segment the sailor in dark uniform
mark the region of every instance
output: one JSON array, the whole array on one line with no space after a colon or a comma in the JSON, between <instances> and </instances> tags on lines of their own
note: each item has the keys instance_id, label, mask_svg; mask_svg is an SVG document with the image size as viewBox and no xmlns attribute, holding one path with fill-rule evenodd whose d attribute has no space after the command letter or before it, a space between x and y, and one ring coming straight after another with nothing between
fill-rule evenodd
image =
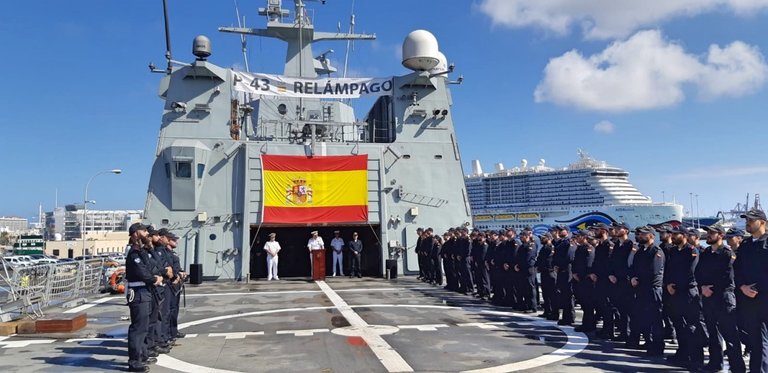
<instances>
[{"instance_id":1,"label":"sailor in dark uniform","mask_svg":"<svg viewBox=\"0 0 768 373\"><path fill-rule=\"evenodd\" d=\"M553 260L554 256L554 247L552 243L553 236L549 233L545 233L539 237L541 244L541 248L538 253L535 265L541 279L541 287L543 299L543 313L538 316L551 320L557 320L557 314L555 302L556 292L556 281L557 275L554 270Z\"/></svg>"},{"instance_id":2,"label":"sailor in dark uniform","mask_svg":"<svg viewBox=\"0 0 768 373\"><path fill-rule=\"evenodd\" d=\"M142 240L147 238L147 226L137 222L129 226L129 249L126 260L125 278L127 282L126 296L130 312L131 323L128 329L128 341L129 371L136 372L149 372L149 367L145 364L157 362L155 358L148 355L146 340L149 330L149 321L153 300L152 296L148 289L149 286L153 286L162 282L162 277L153 275L149 269L145 254L142 248Z\"/></svg>"},{"instance_id":3,"label":"sailor in dark uniform","mask_svg":"<svg viewBox=\"0 0 768 373\"><path fill-rule=\"evenodd\" d=\"M676 246L672 242L672 233L673 227L668 224L664 224L657 229L660 239L659 247L663 250L665 256L665 260L669 259L671 250ZM664 327L664 331L665 339L669 339L674 343L676 343L676 336L669 314L669 308L668 310L669 303L668 299L669 297L669 293L665 291L662 294L663 305L662 316Z\"/></svg>"},{"instance_id":4,"label":"sailor in dark uniform","mask_svg":"<svg viewBox=\"0 0 768 373\"><path fill-rule=\"evenodd\" d=\"M662 356L664 351L663 326L661 318L662 304L661 293L662 295L663 276L665 272L664 264L665 260L663 251L654 244L655 238L655 230L649 226L644 226L636 229L636 238L638 245L631 253L628 260L630 283L635 292L632 317L632 330L627 342L627 348L639 348L639 338L642 334L646 341L645 348L649 356Z\"/></svg>"},{"instance_id":5,"label":"sailor in dark uniform","mask_svg":"<svg viewBox=\"0 0 768 373\"><path fill-rule=\"evenodd\" d=\"M454 228L454 240L452 260L453 264L453 272L455 277L456 285L454 291L459 292L463 285L464 278L463 280L462 275L463 260L459 261L459 254L460 248L459 246L464 244L461 232L464 227L460 226Z\"/></svg>"},{"instance_id":6,"label":"sailor in dark uniform","mask_svg":"<svg viewBox=\"0 0 768 373\"><path fill-rule=\"evenodd\" d=\"M741 305L746 305L750 300L737 288L735 289L737 322L740 334L740 339L744 347L744 356L749 355L750 352L749 339L745 326L745 319L751 317L751 315L741 311L745 308ZM746 234L744 230L737 228L731 228L726 232L725 236L727 244L732 250L734 255L738 260L739 248ZM736 262L734 260L734 282L736 279L735 268Z\"/></svg>"},{"instance_id":7,"label":"sailor in dark uniform","mask_svg":"<svg viewBox=\"0 0 768 373\"><path fill-rule=\"evenodd\" d=\"M561 317L557 324L561 325L572 325L574 321L575 308L572 289L570 281L572 276L572 265L573 255L571 247L571 241L569 237L569 228L564 225L558 226L558 238L554 246L555 253L553 259L554 268L557 275L556 279L557 295L557 310L556 316ZM562 312L562 317L559 313Z\"/></svg>"},{"instance_id":8,"label":"sailor in dark uniform","mask_svg":"<svg viewBox=\"0 0 768 373\"><path fill-rule=\"evenodd\" d=\"M443 277L442 252L443 243L442 238L438 235L432 235L432 228L428 228L433 241L429 256L431 262L430 265L432 276L433 284L440 286L442 286L443 282Z\"/></svg>"},{"instance_id":9,"label":"sailor in dark uniform","mask_svg":"<svg viewBox=\"0 0 768 373\"><path fill-rule=\"evenodd\" d=\"M485 264L486 270L488 274L490 294L489 295L489 300L493 300L490 296L492 293L494 297L496 293L497 280L496 277L496 270L493 261L497 247L498 239L498 231L488 231L486 234L487 239L486 242L488 246L485 257Z\"/></svg>"},{"instance_id":10,"label":"sailor in dark uniform","mask_svg":"<svg viewBox=\"0 0 768 373\"><path fill-rule=\"evenodd\" d=\"M472 252L474 276L477 286L478 297L482 299L490 298L490 278L486 264L486 258L489 246L486 240L486 236L484 232L479 232L473 242Z\"/></svg>"},{"instance_id":11,"label":"sailor in dark uniform","mask_svg":"<svg viewBox=\"0 0 768 373\"><path fill-rule=\"evenodd\" d=\"M601 316L603 323L602 330L598 333L598 337L605 339L612 339L614 336L614 327L617 316L617 310L610 297L612 284L609 278L611 263L611 257L614 251L614 243L609 239L608 232L611 228L603 223L599 223L589 228L594 234L597 241L594 250L595 256L591 271L589 276L595 284L594 297L597 314Z\"/></svg>"},{"instance_id":12,"label":"sailor in dark uniform","mask_svg":"<svg viewBox=\"0 0 768 373\"><path fill-rule=\"evenodd\" d=\"M702 237L701 231L696 228L690 227L686 230L687 232L687 240L688 244L694 247L701 252L703 248L700 241Z\"/></svg>"},{"instance_id":13,"label":"sailor in dark uniform","mask_svg":"<svg viewBox=\"0 0 768 373\"><path fill-rule=\"evenodd\" d=\"M507 250L507 238L505 229L498 232L498 239L491 260L491 264L493 265L492 272L496 274L492 277L492 281L495 281L495 285L493 285L493 296L491 300L493 304L502 305L506 299L506 291L507 289L505 285L506 275L507 272L504 268L503 263L504 265L505 250Z\"/></svg>"},{"instance_id":14,"label":"sailor in dark uniform","mask_svg":"<svg viewBox=\"0 0 768 373\"><path fill-rule=\"evenodd\" d=\"M178 319L180 298L187 275L181 266L179 258L175 250L177 246L177 242L179 237L170 232L166 236L168 240L167 250L171 253L173 272L175 276L172 280L170 285L173 290L173 295L171 299L170 329L169 334L170 335L174 345L178 345L174 341L178 338L183 338L186 334L178 331Z\"/></svg>"},{"instance_id":15,"label":"sailor in dark uniform","mask_svg":"<svg viewBox=\"0 0 768 373\"><path fill-rule=\"evenodd\" d=\"M175 295L172 283L178 273L174 271L173 255L171 250L168 246L170 231L164 227L157 231L159 236L158 241L159 245L155 249L155 251L162 261L164 270L164 286L159 290L164 292L163 297L166 300L161 308L162 315L163 319L161 320L162 330L162 339L165 344L172 345L176 335L170 335L171 325L170 327L171 316Z\"/></svg>"},{"instance_id":16,"label":"sailor in dark uniform","mask_svg":"<svg viewBox=\"0 0 768 373\"><path fill-rule=\"evenodd\" d=\"M426 273L427 266L425 262L425 257L422 252L422 248L421 243L423 235L423 228L419 227L416 231L416 237L417 237L415 246L414 251L417 256L418 263L419 267L419 276L417 279L424 281L426 280Z\"/></svg>"},{"instance_id":17,"label":"sailor in dark uniform","mask_svg":"<svg viewBox=\"0 0 768 373\"><path fill-rule=\"evenodd\" d=\"M357 232L353 232L352 236L352 240L348 241L348 247L350 251L351 265L350 273L350 277L355 276L361 279L361 272L360 268L361 264L361 258L363 249L363 245L361 240L359 240Z\"/></svg>"},{"instance_id":18,"label":"sailor in dark uniform","mask_svg":"<svg viewBox=\"0 0 768 373\"><path fill-rule=\"evenodd\" d=\"M674 355L669 357L668 361L685 367L691 370L697 370L702 368L704 364L704 357L703 348L707 342L708 338L703 320L700 295L698 289L695 274L699 259L699 250L688 242L692 232L679 227L672 231L672 243L677 246L671 249L664 273L664 291L669 294L669 314L676 332L679 347Z\"/></svg>"},{"instance_id":19,"label":"sailor in dark uniform","mask_svg":"<svg viewBox=\"0 0 768 373\"><path fill-rule=\"evenodd\" d=\"M536 282L536 258L538 251L535 243L532 238L532 230L526 229L521 232L520 239L521 243L517 250L515 257L515 269L516 292L518 296L518 310L527 313L537 311Z\"/></svg>"},{"instance_id":20,"label":"sailor in dark uniform","mask_svg":"<svg viewBox=\"0 0 768 373\"><path fill-rule=\"evenodd\" d=\"M582 309L583 313L582 321L581 325L573 329L579 332L591 332L595 330L596 326L595 301L595 283L594 278L589 276L592 271L595 255L593 246L588 241L593 234L586 230L580 230L574 234L574 238L576 245L572 267L572 276L571 281L574 294Z\"/></svg>"},{"instance_id":21,"label":"sailor in dark uniform","mask_svg":"<svg viewBox=\"0 0 768 373\"><path fill-rule=\"evenodd\" d=\"M166 228L162 228L154 231L150 228L150 235L153 244L152 257L160 268L161 274L164 280L162 286L157 288L158 295L162 300L159 305L159 319L156 325L156 343L166 348L171 348L170 324L171 302L170 298L174 295L172 290L170 284L174 276L173 271L171 253L166 249L167 241L166 235L170 233Z\"/></svg>"},{"instance_id":22,"label":"sailor in dark uniform","mask_svg":"<svg viewBox=\"0 0 768 373\"><path fill-rule=\"evenodd\" d=\"M740 311L746 315L744 321L749 340L750 355L749 372L768 372L768 269L768 235L766 231L766 213L759 209L751 209L745 214L740 216L746 220L746 231L752 235L741 243L736 254L737 258L734 263L734 272L737 292L741 292L743 296L737 304Z\"/></svg>"},{"instance_id":23,"label":"sailor in dark uniform","mask_svg":"<svg viewBox=\"0 0 768 373\"><path fill-rule=\"evenodd\" d=\"M435 282L435 272L433 266L433 262L431 257L434 245L433 228L428 228L423 231L421 239L419 245L419 250L424 259L423 260L425 267L424 273L425 279L422 279L426 282L433 283Z\"/></svg>"},{"instance_id":24,"label":"sailor in dark uniform","mask_svg":"<svg viewBox=\"0 0 768 373\"><path fill-rule=\"evenodd\" d=\"M460 236L457 241L456 252L456 257L460 278L459 292L463 294L472 294L474 291L474 282L473 282L471 265L472 265L471 251L472 243L468 235L468 230L465 226L460 229Z\"/></svg>"},{"instance_id":25,"label":"sailor in dark uniform","mask_svg":"<svg viewBox=\"0 0 768 373\"><path fill-rule=\"evenodd\" d=\"M454 268L454 249L456 241L454 233L454 228L450 228L445 234L443 247L441 254L443 257L443 264L446 280L446 284L445 288L449 290L456 291L458 288L458 278L455 273Z\"/></svg>"},{"instance_id":26,"label":"sailor in dark uniform","mask_svg":"<svg viewBox=\"0 0 768 373\"><path fill-rule=\"evenodd\" d=\"M721 342L721 336L725 343L731 372L745 372L746 368L741 353L741 343L737 326L735 289L732 264L736 257L729 247L723 244L725 230L719 226L711 226L706 228L707 234L707 244L711 245L701 252L695 275L702 297L703 312L709 337L709 361L704 369L708 371L719 371L723 369L723 352Z\"/></svg>"},{"instance_id":27,"label":"sailor in dark uniform","mask_svg":"<svg viewBox=\"0 0 768 373\"><path fill-rule=\"evenodd\" d=\"M164 289L165 281L157 285L147 287L154 298L149 320L149 332L147 336L147 344L150 351L149 356L157 357L160 354L170 353L170 347L164 340L164 333L162 333L162 321L165 290ZM145 259L152 274L165 279L166 273L164 258L155 251L155 245L159 246L159 233L154 227L150 226L147 228L149 241L144 247Z\"/></svg>"},{"instance_id":28,"label":"sailor in dark uniform","mask_svg":"<svg viewBox=\"0 0 768 373\"><path fill-rule=\"evenodd\" d=\"M627 341L630 316L632 310L634 298L634 293L629 282L629 272L628 259L634 248L634 244L628 237L630 229L624 222L612 224L613 247L613 251L609 259L608 271L609 289L609 299L611 304L615 306L616 313L615 318L615 327L618 333L613 339L617 341Z\"/></svg>"},{"instance_id":29,"label":"sailor in dark uniform","mask_svg":"<svg viewBox=\"0 0 768 373\"><path fill-rule=\"evenodd\" d=\"M504 298L501 302L501 305L509 307L514 307L517 303L518 295L516 294L515 283L515 273L514 269L516 262L516 255L518 245L516 239L516 232L514 228L508 228L506 231L506 239L505 244L502 250L501 259L502 271L502 285L504 288Z\"/></svg>"}]
</instances>

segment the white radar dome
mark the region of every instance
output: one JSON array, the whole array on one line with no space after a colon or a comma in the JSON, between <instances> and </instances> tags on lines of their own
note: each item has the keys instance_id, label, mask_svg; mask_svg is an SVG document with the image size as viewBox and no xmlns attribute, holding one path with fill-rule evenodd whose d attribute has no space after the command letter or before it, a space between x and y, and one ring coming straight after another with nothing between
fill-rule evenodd
<instances>
[{"instance_id":1,"label":"white radar dome","mask_svg":"<svg viewBox=\"0 0 768 373\"><path fill-rule=\"evenodd\" d=\"M402 64L409 69L417 71L427 71L439 65L441 53L439 51L437 40L432 33L425 30L415 30L408 34L403 43L402 51L403 57Z\"/></svg>"},{"instance_id":2,"label":"white radar dome","mask_svg":"<svg viewBox=\"0 0 768 373\"><path fill-rule=\"evenodd\" d=\"M443 53L438 51L438 60L439 60L437 65L431 69L429 71L430 74L435 74L444 73L448 71L448 64L447 59Z\"/></svg>"},{"instance_id":3,"label":"white radar dome","mask_svg":"<svg viewBox=\"0 0 768 373\"><path fill-rule=\"evenodd\" d=\"M193 43L193 54L200 59L205 59L211 55L211 44L210 39L203 35L199 35L194 38Z\"/></svg>"}]
</instances>

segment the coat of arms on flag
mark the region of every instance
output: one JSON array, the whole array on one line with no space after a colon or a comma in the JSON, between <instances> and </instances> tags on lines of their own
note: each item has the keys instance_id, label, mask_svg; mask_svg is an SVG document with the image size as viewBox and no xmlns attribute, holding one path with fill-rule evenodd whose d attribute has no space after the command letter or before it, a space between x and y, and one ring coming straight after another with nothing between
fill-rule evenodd
<instances>
[{"instance_id":1,"label":"coat of arms on flag","mask_svg":"<svg viewBox=\"0 0 768 373\"><path fill-rule=\"evenodd\" d=\"M262 222L269 223L293 224L300 223L356 223L368 221L368 155L334 156L314 156L262 155L263 209Z\"/></svg>"}]
</instances>

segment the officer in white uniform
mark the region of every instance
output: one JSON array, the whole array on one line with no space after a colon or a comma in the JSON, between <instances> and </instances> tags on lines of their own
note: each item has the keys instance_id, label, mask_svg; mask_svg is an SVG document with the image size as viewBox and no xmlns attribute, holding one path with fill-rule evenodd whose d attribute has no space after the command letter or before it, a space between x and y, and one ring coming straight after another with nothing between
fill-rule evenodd
<instances>
[{"instance_id":1,"label":"officer in white uniform","mask_svg":"<svg viewBox=\"0 0 768 373\"><path fill-rule=\"evenodd\" d=\"M266 262L267 260L267 281L274 279L279 281L278 272L278 253L281 249L280 244L275 240L276 236L276 233L271 233L268 235L269 239L264 245L264 249L267 253Z\"/></svg>"},{"instance_id":2,"label":"officer in white uniform","mask_svg":"<svg viewBox=\"0 0 768 373\"><path fill-rule=\"evenodd\" d=\"M307 246L309 251L310 264L311 272L313 271L312 260L312 251L320 250L324 250L324 243L322 237L318 237L318 231L311 231L311 237L308 242Z\"/></svg>"}]
</instances>

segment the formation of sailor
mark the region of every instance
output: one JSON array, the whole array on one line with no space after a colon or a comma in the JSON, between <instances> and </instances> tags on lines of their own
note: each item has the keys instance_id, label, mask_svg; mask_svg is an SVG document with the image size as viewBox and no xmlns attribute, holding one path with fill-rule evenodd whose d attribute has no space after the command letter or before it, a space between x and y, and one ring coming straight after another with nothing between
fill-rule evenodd
<instances>
[{"instance_id":1,"label":"formation of sailor","mask_svg":"<svg viewBox=\"0 0 768 373\"><path fill-rule=\"evenodd\" d=\"M519 234L512 228L503 231L471 232L465 227L450 228L439 241L433 238L431 229L421 230L417 247L422 280L438 284L436 264L427 260L437 245L447 284L446 289L475 296L523 312L544 311L539 316L566 326L575 324L574 303L581 305L582 318L574 330L591 334L594 338L625 342L625 348L645 350L647 356L663 356L667 339L678 346L666 361L692 371L721 371L726 358L731 372L768 372L768 237L765 211L752 209L742 216L746 221L746 231L715 226L706 227L703 235L696 229L663 225L658 227L642 226L634 230L634 243L629 237L630 227L623 223L595 224L588 229L572 232L568 226L555 226L540 236L537 244L530 229L524 229ZM539 284L544 303L539 304ZM746 367L744 358L747 354L751 357ZM706 248L699 244L702 239L706 241ZM705 360L705 348L710 354Z\"/></svg>"},{"instance_id":2,"label":"formation of sailor","mask_svg":"<svg viewBox=\"0 0 768 373\"><path fill-rule=\"evenodd\" d=\"M173 250L176 246L177 236L165 229L158 230L140 223L135 223L129 227L129 247L126 259L126 278L127 284L126 297L130 312L131 323L128 332L129 371L148 372L150 364L155 364L157 355L170 352L171 348L177 345L176 339L185 336L177 330L177 325L179 297L186 275L181 269L178 258Z\"/></svg>"}]
</instances>

